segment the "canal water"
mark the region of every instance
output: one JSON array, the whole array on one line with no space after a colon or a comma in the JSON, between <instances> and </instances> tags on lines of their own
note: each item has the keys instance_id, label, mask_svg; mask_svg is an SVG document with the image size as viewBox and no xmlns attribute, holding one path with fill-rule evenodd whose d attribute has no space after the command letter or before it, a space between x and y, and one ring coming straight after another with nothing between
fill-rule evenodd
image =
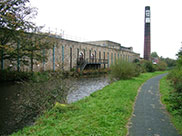
<instances>
[{"instance_id":1,"label":"canal water","mask_svg":"<svg viewBox=\"0 0 182 136\"><path fill-rule=\"evenodd\" d=\"M7 83L0 83L0 136L3 135L7 135L12 133L24 127L25 125L26 124L16 124L16 118L13 110L17 110L13 108L12 108L17 99L18 99L20 92L19 92L23 86L24 85L10 82L5 82ZM109 82L108 78L103 76L103 77L88 78L72 79L67 79L68 81L67 83L69 88L67 98L67 103L71 103L79 100L102 88L109 84ZM29 120L26 125L29 125L32 124L31 120L30 122Z\"/></svg>"},{"instance_id":2,"label":"canal water","mask_svg":"<svg viewBox=\"0 0 182 136\"><path fill-rule=\"evenodd\" d=\"M103 76L103 77L87 78L82 78L78 80L73 80L71 84L71 85L67 98L67 103L71 103L79 100L85 97L90 95L92 93L103 88L104 87L109 84L109 82L108 78Z\"/></svg>"},{"instance_id":3,"label":"canal water","mask_svg":"<svg viewBox=\"0 0 182 136\"><path fill-rule=\"evenodd\" d=\"M17 126L13 120L15 119L13 112L11 109L11 108L13 105L13 101L17 99L19 93L18 92L20 88L21 85L10 82L3 82L5 83L0 83L0 135L4 135L12 133L14 131L15 131L21 127L19 126Z\"/></svg>"}]
</instances>

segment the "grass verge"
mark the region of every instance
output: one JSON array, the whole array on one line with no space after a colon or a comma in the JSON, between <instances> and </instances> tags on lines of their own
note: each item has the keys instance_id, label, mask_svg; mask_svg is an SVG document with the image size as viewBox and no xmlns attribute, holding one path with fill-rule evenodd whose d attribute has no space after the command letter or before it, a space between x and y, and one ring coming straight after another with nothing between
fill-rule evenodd
<instances>
[{"instance_id":1,"label":"grass verge","mask_svg":"<svg viewBox=\"0 0 182 136\"><path fill-rule=\"evenodd\" d=\"M170 86L170 82L167 79L167 77L165 77L161 79L160 84L160 90L162 103L166 105L166 108L169 113L170 113L171 117L171 119L174 125L181 135L182 133L182 114L181 116L177 114L176 115L176 111L171 109L171 105L173 104L170 100L169 102L169 98L170 92L174 90L175 89Z\"/></svg>"},{"instance_id":2,"label":"grass verge","mask_svg":"<svg viewBox=\"0 0 182 136\"><path fill-rule=\"evenodd\" d=\"M16 133L12 134L12 136L25 135L33 135L33 136L37 135L48 136L52 135L57 136L83 136L87 135L92 136L96 135L99 136L112 136L110 135L116 136L118 135L123 136L127 134L127 130L126 126L130 117L132 113L134 101L137 94L137 91L142 84L148 79L159 74L165 73L163 72L156 72L150 73L142 74L138 77L128 80L123 80L115 82L92 94L88 97L79 101L69 105L59 104L57 103L54 107L39 118L33 126L27 127L20 131Z\"/></svg>"}]
</instances>

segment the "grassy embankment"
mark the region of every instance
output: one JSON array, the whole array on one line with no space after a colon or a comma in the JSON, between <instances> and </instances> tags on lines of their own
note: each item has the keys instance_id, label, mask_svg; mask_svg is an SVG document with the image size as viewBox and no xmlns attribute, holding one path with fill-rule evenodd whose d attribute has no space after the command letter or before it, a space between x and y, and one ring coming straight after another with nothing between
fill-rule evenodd
<instances>
[{"instance_id":1,"label":"grassy embankment","mask_svg":"<svg viewBox=\"0 0 182 136\"><path fill-rule=\"evenodd\" d=\"M175 127L176 127L180 134L182 134L182 114L181 116L176 114L176 111L171 109L171 106L173 103L169 101L169 98L170 92L174 90L170 85L170 83L167 79L167 77L163 77L165 78L161 79L160 84L160 90L162 103L166 105L166 109L168 110L171 115L171 119Z\"/></svg>"},{"instance_id":2,"label":"grassy embankment","mask_svg":"<svg viewBox=\"0 0 182 136\"><path fill-rule=\"evenodd\" d=\"M152 73L141 74L139 77L134 78L130 80L123 80L115 82L92 94L88 97L72 104L68 105L60 104L56 104L55 107L48 111L36 121L35 125L25 128L17 133L13 134L13 136L22 135L34 135L32 136L39 135L48 136L52 135L57 136L83 136L87 135L108 136L112 136L110 135L116 136L118 135L123 136L127 134L127 130L126 126L128 122L128 120L131 116L136 95L137 95L137 91L142 84L148 79L156 75L160 74L165 72L156 72Z\"/></svg>"}]
</instances>

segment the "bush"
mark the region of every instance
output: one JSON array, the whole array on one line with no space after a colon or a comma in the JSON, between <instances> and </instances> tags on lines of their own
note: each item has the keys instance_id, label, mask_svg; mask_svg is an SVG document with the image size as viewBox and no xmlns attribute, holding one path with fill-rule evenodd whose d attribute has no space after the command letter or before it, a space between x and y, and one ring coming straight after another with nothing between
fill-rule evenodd
<instances>
[{"instance_id":1,"label":"bush","mask_svg":"<svg viewBox=\"0 0 182 136\"><path fill-rule=\"evenodd\" d=\"M154 65L151 61L143 60L139 62L138 61L134 61L137 65L139 70L140 70L141 73L150 72L158 71L162 71L166 70L167 66L167 64L163 61L159 61L159 63Z\"/></svg>"},{"instance_id":2,"label":"bush","mask_svg":"<svg viewBox=\"0 0 182 136\"><path fill-rule=\"evenodd\" d=\"M25 72L21 72L6 70L0 70L0 81L14 81L27 80L31 78L31 73Z\"/></svg>"},{"instance_id":3,"label":"bush","mask_svg":"<svg viewBox=\"0 0 182 136\"><path fill-rule=\"evenodd\" d=\"M129 79L135 76L139 76L140 72L140 71L137 65L133 63L120 60L117 60L115 64L111 66L111 70L110 74L111 78L118 80L125 79Z\"/></svg>"},{"instance_id":4,"label":"bush","mask_svg":"<svg viewBox=\"0 0 182 136\"><path fill-rule=\"evenodd\" d=\"M182 94L182 68L176 68L171 71L170 72L168 75L168 79L170 79L173 87L174 87L177 92L181 92Z\"/></svg>"},{"instance_id":5,"label":"bush","mask_svg":"<svg viewBox=\"0 0 182 136\"><path fill-rule=\"evenodd\" d=\"M147 61L145 60L142 65L142 68L143 66L147 73L148 72L154 72L155 70L155 68L151 61Z\"/></svg>"},{"instance_id":6,"label":"bush","mask_svg":"<svg viewBox=\"0 0 182 136\"><path fill-rule=\"evenodd\" d=\"M176 112L180 114L179 115L181 114L182 116L182 68L178 67L177 67L174 69L169 73L167 78L171 81L171 84L174 89L174 91L170 93L169 99L173 104L172 106L172 110L178 111Z\"/></svg>"},{"instance_id":7,"label":"bush","mask_svg":"<svg viewBox=\"0 0 182 136\"><path fill-rule=\"evenodd\" d=\"M159 71L165 71L167 68L167 64L163 61L159 61L157 65L156 66L156 70Z\"/></svg>"},{"instance_id":8,"label":"bush","mask_svg":"<svg viewBox=\"0 0 182 136\"><path fill-rule=\"evenodd\" d=\"M182 93L180 92L181 93L177 92L173 91L175 92L171 92L169 97L169 101L172 103L171 106L170 110L173 111L175 111L175 114L180 115L182 115Z\"/></svg>"},{"instance_id":9,"label":"bush","mask_svg":"<svg viewBox=\"0 0 182 136\"><path fill-rule=\"evenodd\" d=\"M171 81L172 84L171 84L174 89L175 90L171 92L169 98L169 99L173 105L171 106L173 111L176 111L177 114L182 115L182 50L180 50L177 55L178 56L177 63L176 67L169 73L167 78Z\"/></svg>"},{"instance_id":10,"label":"bush","mask_svg":"<svg viewBox=\"0 0 182 136\"><path fill-rule=\"evenodd\" d=\"M34 73L32 77L33 81L31 80L17 83L20 86L16 96L15 99L11 99L12 106L10 109L10 113L14 113L11 117L11 123L18 129L19 129L25 126L33 123L37 117L47 110L48 110L54 106L55 102L66 103L66 98L68 91L68 87L67 89L65 85L66 83L62 77L62 74L55 72L53 72L49 71L51 72L39 73ZM50 76L48 80L46 79L49 75Z\"/></svg>"},{"instance_id":11,"label":"bush","mask_svg":"<svg viewBox=\"0 0 182 136\"><path fill-rule=\"evenodd\" d=\"M41 82L48 81L51 76L52 76L53 72L49 71L43 72L22 72L6 70L0 70L0 81L5 81L3 82L10 81L21 81L30 80L34 82Z\"/></svg>"},{"instance_id":12,"label":"bush","mask_svg":"<svg viewBox=\"0 0 182 136\"><path fill-rule=\"evenodd\" d=\"M31 78L30 79L34 82L41 82L48 81L51 75L49 72L33 72Z\"/></svg>"}]
</instances>

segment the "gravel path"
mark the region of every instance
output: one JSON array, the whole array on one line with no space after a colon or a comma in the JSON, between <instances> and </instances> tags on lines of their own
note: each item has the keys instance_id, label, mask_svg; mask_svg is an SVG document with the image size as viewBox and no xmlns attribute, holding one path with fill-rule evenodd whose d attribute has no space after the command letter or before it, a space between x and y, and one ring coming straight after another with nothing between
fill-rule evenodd
<instances>
[{"instance_id":1,"label":"gravel path","mask_svg":"<svg viewBox=\"0 0 182 136\"><path fill-rule=\"evenodd\" d=\"M129 136L179 136L176 130L170 121L169 115L167 113L164 106L162 105L160 101L159 86L159 81L162 77L166 75L167 74L162 74L164 75L160 75L149 80L143 85L138 95L134 109L133 117L132 117L129 128Z\"/></svg>"}]
</instances>

